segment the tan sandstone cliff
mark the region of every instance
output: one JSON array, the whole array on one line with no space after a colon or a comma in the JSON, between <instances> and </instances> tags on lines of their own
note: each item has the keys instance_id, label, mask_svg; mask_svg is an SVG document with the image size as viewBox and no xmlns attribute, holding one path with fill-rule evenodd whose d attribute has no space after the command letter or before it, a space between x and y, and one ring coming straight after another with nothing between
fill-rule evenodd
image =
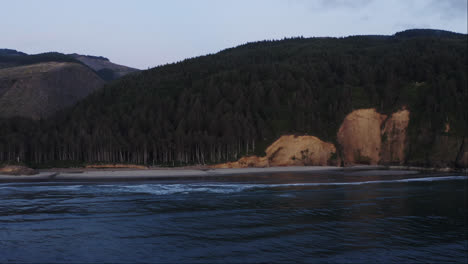
<instances>
[{"instance_id":1,"label":"tan sandstone cliff","mask_svg":"<svg viewBox=\"0 0 468 264\"><path fill-rule=\"evenodd\" d=\"M250 156L241 158L238 161L215 165L216 168L235 168L281 166L302 166L309 165L314 166L337 165L343 164L347 166L358 164L404 164L407 145L407 130L410 118L410 113L406 108L394 113L389 116L378 113L374 108L355 110L346 116L337 134L338 143L341 151L338 156L335 146L331 143L325 142L314 136L302 136L286 135L281 137L267 148L265 157ZM463 155L458 159L464 164Z\"/></svg>"},{"instance_id":2,"label":"tan sandstone cliff","mask_svg":"<svg viewBox=\"0 0 468 264\"><path fill-rule=\"evenodd\" d=\"M286 135L281 137L266 149L266 155L270 166L300 166L298 165L323 166L328 165L330 159L336 152L335 146L331 143L325 142L314 136L302 136Z\"/></svg>"},{"instance_id":3,"label":"tan sandstone cliff","mask_svg":"<svg viewBox=\"0 0 468 264\"><path fill-rule=\"evenodd\" d=\"M380 159L381 141L381 127L383 122L387 116L377 113L375 109L358 109L347 115L338 131L337 138L342 149L341 153L344 165L361 164L370 164L374 165L378 163Z\"/></svg>"},{"instance_id":4,"label":"tan sandstone cliff","mask_svg":"<svg viewBox=\"0 0 468 264\"><path fill-rule=\"evenodd\" d=\"M407 142L407 131L410 118L410 112L405 109L399 111L392 114L385 122L383 130L381 131L382 135L382 145L380 155L380 162L386 164L397 164L402 165L405 160L405 154Z\"/></svg>"},{"instance_id":5,"label":"tan sandstone cliff","mask_svg":"<svg viewBox=\"0 0 468 264\"><path fill-rule=\"evenodd\" d=\"M362 109L356 110L346 116L338 132L337 137L342 151L341 153L344 165L363 164L369 164L373 165L381 163L385 163L404 164L405 156L407 129L410 117L410 112L404 109L394 113L389 117L383 114L378 113L375 109Z\"/></svg>"},{"instance_id":6,"label":"tan sandstone cliff","mask_svg":"<svg viewBox=\"0 0 468 264\"><path fill-rule=\"evenodd\" d=\"M235 168L258 167L283 166L293 166L318 165L323 166L327 165L331 162L337 162L334 158L336 155L336 147L331 143L325 142L313 136L307 136L283 135L266 149L266 157L251 156L243 157L237 161L220 164L212 166L216 168Z\"/></svg>"}]
</instances>

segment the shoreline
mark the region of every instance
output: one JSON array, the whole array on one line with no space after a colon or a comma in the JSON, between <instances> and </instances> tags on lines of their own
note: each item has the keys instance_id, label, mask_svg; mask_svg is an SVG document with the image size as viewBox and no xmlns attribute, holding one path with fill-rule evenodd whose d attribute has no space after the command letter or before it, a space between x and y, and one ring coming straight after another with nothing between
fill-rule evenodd
<instances>
[{"instance_id":1,"label":"shoreline","mask_svg":"<svg viewBox=\"0 0 468 264\"><path fill-rule=\"evenodd\" d=\"M437 172L446 173L452 171L446 170L439 170L417 167L369 165L361 165L350 167L324 166L302 166L280 167L254 168L240 168L218 169L206 167L153 168L145 169L123 168L101 169L79 168L57 168L45 170L40 170L39 174L31 175L8 175L0 174L0 182L36 182L59 181L133 181L156 180L179 180L183 179L198 180L212 179L217 177L221 177L237 175L254 174L291 173L330 174L342 173L351 176L363 176L376 175L387 176L414 175L426 172ZM459 173L467 173L463 171Z\"/></svg>"},{"instance_id":2,"label":"shoreline","mask_svg":"<svg viewBox=\"0 0 468 264\"><path fill-rule=\"evenodd\" d=\"M79 181L120 180L126 180L130 181L137 180L157 180L176 179L207 178L219 176L224 176L250 174L284 173L305 172L324 172L339 171L344 169L340 167L324 166L300 166L296 167L280 167L258 168L221 169L203 168L171 168L131 169L118 168L120 169L61 169L41 170L39 174L33 175L4 175L0 174L0 182L8 182L23 181L27 182L40 181Z\"/></svg>"}]
</instances>

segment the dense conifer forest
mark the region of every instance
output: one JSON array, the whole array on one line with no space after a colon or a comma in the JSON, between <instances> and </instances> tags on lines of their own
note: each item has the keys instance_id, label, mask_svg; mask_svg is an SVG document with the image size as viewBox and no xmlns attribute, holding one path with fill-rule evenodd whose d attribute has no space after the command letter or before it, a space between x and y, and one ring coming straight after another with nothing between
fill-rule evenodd
<instances>
[{"instance_id":1,"label":"dense conifer forest","mask_svg":"<svg viewBox=\"0 0 468 264\"><path fill-rule=\"evenodd\" d=\"M424 31L412 30L389 36L352 36L344 38L297 38L250 43L222 51L216 54L194 58L129 75L104 87L69 109L48 120L35 121L18 118L0 120L0 161L7 162L19 161L34 166L50 164L76 164L96 162L175 165L186 164L203 164L232 160L246 154L261 154L269 144L283 134L309 134L330 142L336 142L336 133L345 116L355 109L375 107L380 113L390 113L405 106L412 112L409 129L410 145L407 164L429 165L430 150L441 133L462 141L468 135L467 36L443 31ZM450 123L450 132L444 132L445 123Z\"/></svg>"}]
</instances>

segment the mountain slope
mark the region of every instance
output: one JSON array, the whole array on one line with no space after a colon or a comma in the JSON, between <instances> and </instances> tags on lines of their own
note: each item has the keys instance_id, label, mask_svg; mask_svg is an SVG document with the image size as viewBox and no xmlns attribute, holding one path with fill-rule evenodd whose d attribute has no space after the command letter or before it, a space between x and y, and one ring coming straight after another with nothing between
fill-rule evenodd
<instances>
[{"instance_id":1,"label":"mountain slope","mask_svg":"<svg viewBox=\"0 0 468 264\"><path fill-rule=\"evenodd\" d=\"M30 163L42 163L57 160L70 160L84 162L126 162L152 164L210 163L234 160L246 154L264 155L266 147L284 134L310 135L335 145L339 156L343 156L343 150L337 135L345 117L357 109L371 109L388 117L404 108L410 112L407 136L395 136L398 144L385 145L385 134L394 129L396 122L379 122L390 126L379 129L383 134L379 146L390 151L404 144L405 160L398 163L431 166L453 166L468 132L466 105L468 99L466 66L467 54L467 35L436 36L426 33L413 36L356 36L344 38L300 38L250 43L211 55L195 58L130 75L91 95L58 117L41 124L4 120L2 133L9 139L0 142L0 160L17 155ZM384 159L391 160L402 155L402 149L396 149L396 154ZM363 162L368 157L359 157Z\"/></svg>"},{"instance_id":2,"label":"mountain slope","mask_svg":"<svg viewBox=\"0 0 468 264\"><path fill-rule=\"evenodd\" d=\"M11 56L23 56L28 54L21 52L20 52L16 50L10 49L0 49L0 57L1 55L6 56L4 55Z\"/></svg>"},{"instance_id":3,"label":"mountain slope","mask_svg":"<svg viewBox=\"0 0 468 264\"><path fill-rule=\"evenodd\" d=\"M94 72L82 65L76 63L58 62L47 62L23 66L0 69L0 117L7 117L16 116L27 117L35 119L45 118L62 109L72 105L92 92L102 87L105 83Z\"/></svg>"},{"instance_id":4,"label":"mountain slope","mask_svg":"<svg viewBox=\"0 0 468 264\"><path fill-rule=\"evenodd\" d=\"M130 73L135 72L140 70L116 64L109 61L109 59L102 57L90 56L75 54L71 54L70 56L88 66L98 73L98 75L106 81L113 80L120 78Z\"/></svg>"},{"instance_id":5,"label":"mountain slope","mask_svg":"<svg viewBox=\"0 0 468 264\"><path fill-rule=\"evenodd\" d=\"M64 108L70 106L104 85L108 81L114 80L137 70L127 67L111 63L108 59L100 57L86 56L75 54L69 55L53 52L31 55L11 49L0 49L0 117L24 117L36 119L46 118Z\"/></svg>"}]
</instances>

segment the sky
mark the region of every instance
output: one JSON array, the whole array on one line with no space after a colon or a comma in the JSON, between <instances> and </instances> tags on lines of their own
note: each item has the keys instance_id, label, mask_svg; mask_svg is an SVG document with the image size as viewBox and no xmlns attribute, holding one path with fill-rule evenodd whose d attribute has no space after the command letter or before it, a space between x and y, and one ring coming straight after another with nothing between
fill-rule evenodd
<instances>
[{"instance_id":1,"label":"sky","mask_svg":"<svg viewBox=\"0 0 468 264\"><path fill-rule=\"evenodd\" d=\"M52 51L90 55L103 56L116 63L141 69L145 69L168 63L176 62L188 58L213 53L248 42L297 36L312 37L332 36L336 37L365 34L381 34L390 35L406 29L417 28L432 28L467 33L467 0L461 0L206 0L81 0L77 1L51 0L0 0L0 48L9 48L32 54Z\"/></svg>"}]
</instances>

